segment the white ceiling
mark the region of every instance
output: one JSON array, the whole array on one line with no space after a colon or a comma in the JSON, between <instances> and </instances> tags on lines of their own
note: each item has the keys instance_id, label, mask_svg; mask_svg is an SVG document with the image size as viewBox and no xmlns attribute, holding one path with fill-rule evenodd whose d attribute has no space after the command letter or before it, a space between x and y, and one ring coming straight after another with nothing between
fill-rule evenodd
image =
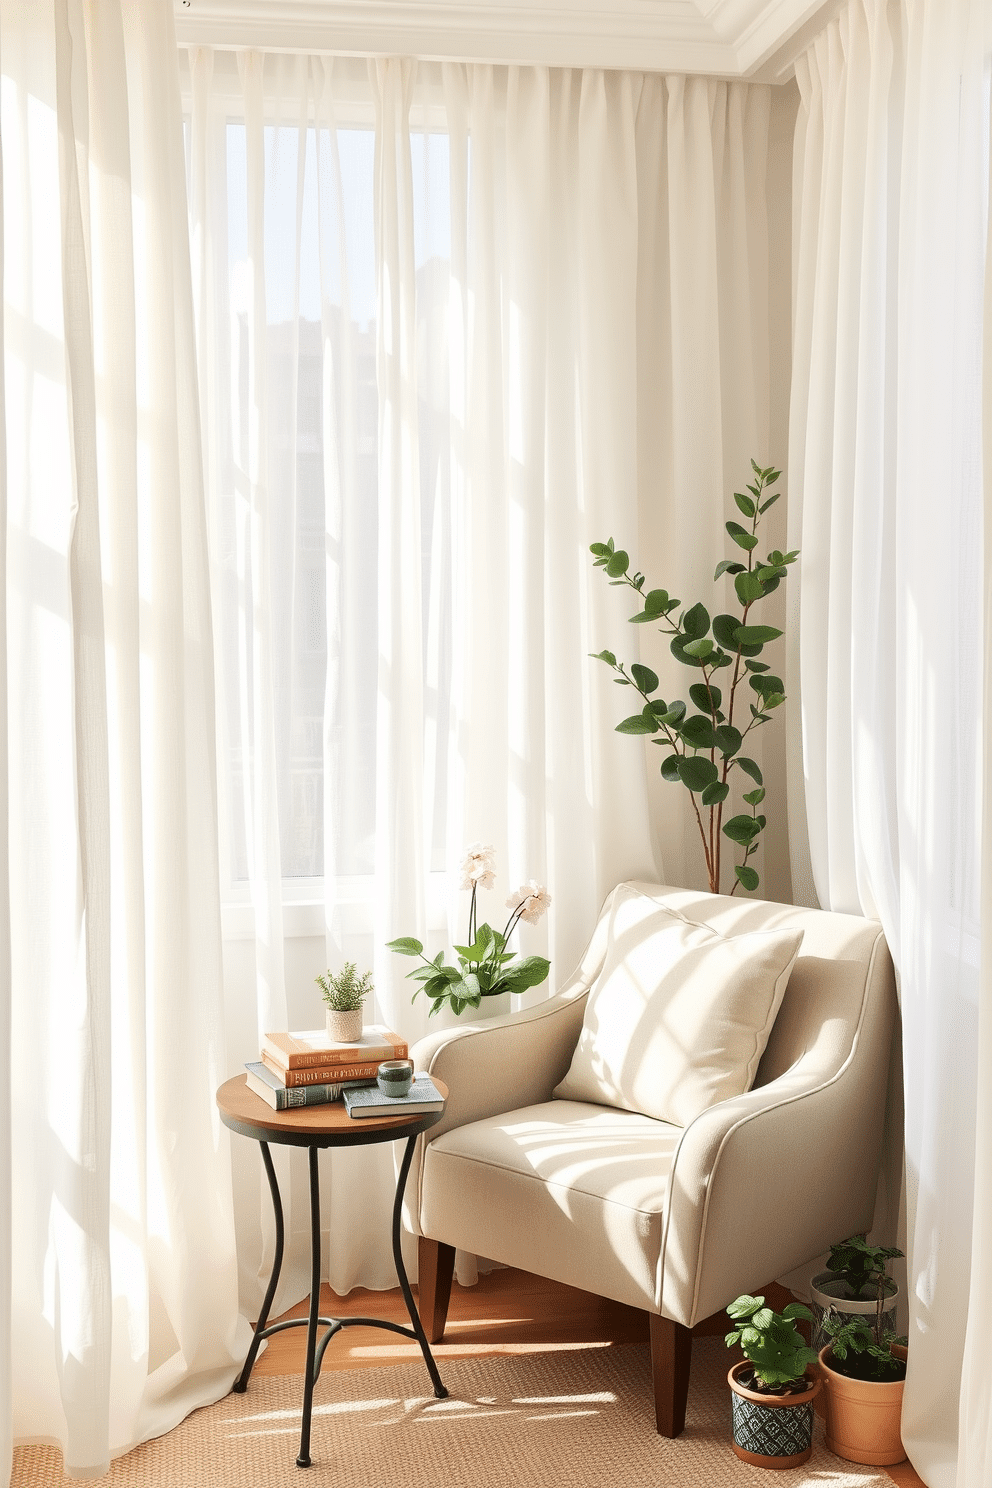
<instances>
[{"instance_id":1,"label":"white ceiling","mask_svg":"<svg viewBox=\"0 0 992 1488\"><path fill-rule=\"evenodd\" d=\"M179 42L347 52L364 55L399 54L487 61L693 73L781 82L791 74L795 56L836 11L841 0L174 0Z\"/></svg>"}]
</instances>

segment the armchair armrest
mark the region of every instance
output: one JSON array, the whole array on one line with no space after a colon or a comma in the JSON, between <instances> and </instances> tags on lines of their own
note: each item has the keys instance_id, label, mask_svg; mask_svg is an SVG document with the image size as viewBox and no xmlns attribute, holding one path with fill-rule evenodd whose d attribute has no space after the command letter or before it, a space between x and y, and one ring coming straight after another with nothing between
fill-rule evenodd
<instances>
[{"instance_id":1,"label":"armchair armrest","mask_svg":"<svg viewBox=\"0 0 992 1488\"><path fill-rule=\"evenodd\" d=\"M580 1033L589 983L584 977L544 1003L526 1011L487 1023L440 1031L418 1041L410 1051L416 1067L437 1076L447 1084L450 1093L442 1120L418 1138L404 1197L403 1220L405 1228L416 1234L422 1233L420 1223L423 1156L427 1144L450 1129L550 1099L552 1090L566 1074Z\"/></svg>"},{"instance_id":2,"label":"armchair armrest","mask_svg":"<svg viewBox=\"0 0 992 1488\"><path fill-rule=\"evenodd\" d=\"M806 1262L839 1238L871 1226L881 1145L893 1017L892 999L878 997L866 1009L849 1058L838 1068L828 1069L815 1045L772 1082L705 1110L684 1131L673 1163L658 1277L658 1311L688 1326L724 1307L732 1298Z\"/></svg>"}]
</instances>

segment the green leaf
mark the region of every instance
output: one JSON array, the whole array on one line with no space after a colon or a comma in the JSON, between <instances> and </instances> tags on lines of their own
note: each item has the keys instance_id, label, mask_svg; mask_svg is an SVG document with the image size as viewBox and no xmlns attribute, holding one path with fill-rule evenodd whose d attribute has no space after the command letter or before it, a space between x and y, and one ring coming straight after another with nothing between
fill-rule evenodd
<instances>
[{"instance_id":1,"label":"green leaf","mask_svg":"<svg viewBox=\"0 0 992 1488\"><path fill-rule=\"evenodd\" d=\"M761 830L754 818L748 815L739 815L732 818L723 825L723 832L733 841L745 846L749 845Z\"/></svg>"},{"instance_id":2,"label":"green leaf","mask_svg":"<svg viewBox=\"0 0 992 1488\"><path fill-rule=\"evenodd\" d=\"M550 971L550 961L540 956L528 956L514 963L500 980L510 991L519 993L531 987L539 985L547 979Z\"/></svg>"},{"instance_id":3,"label":"green leaf","mask_svg":"<svg viewBox=\"0 0 992 1488\"><path fill-rule=\"evenodd\" d=\"M743 864L735 867L735 874L744 889L751 892L759 886L759 877L756 871L752 868Z\"/></svg>"},{"instance_id":4,"label":"green leaf","mask_svg":"<svg viewBox=\"0 0 992 1488\"><path fill-rule=\"evenodd\" d=\"M782 631L774 627L763 625L738 626L736 636L737 643L744 645L763 645L776 639L782 635Z\"/></svg>"},{"instance_id":5,"label":"green leaf","mask_svg":"<svg viewBox=\"0 0 992 1488\"><path fill-rule=\"evenodd\" d=\"M641 713L627 718L617 725L615 731L629 735L638 735L656 733L659 727L658 722L649 709Z\"/></svg>"},{"instance_id":6,"label":"green leaf","mask_svg":"<svg viewBox=\"0 0 992 1488\"><path fill-rule=\"evenodd\" d=\"M590 653L591 658L603 661L614 668L616 665L616 658L612 651L606 650L597 653Z\"/></svg>"},{"instance_id":7,"label":"green leaf","mask_svg":"<svg viewBox=\"0 0 992 1488\"><path fill-rule=\"evenodd\" d=\"M692 640L699 639L706 635L710 624L709 614L702 603L697 603L682 616L681 628L685 636Z\"/></svg>"},{"instance_id":8,"label":"green leaf","mask_svg":"<svg viewBox=\"0 0 992 1488\"><path fill-rule=\"evenodd\" d=\"M731 725L722 724L715 731L716 745L724 756L734 755L741 746L742 738L741 732Z\"/></svg>"},{"instance_id":9,"label":"green leaf","mask_svg":"<svg viewBox=\"0 0 992 1488\"><path fill-rule=\"evenodd\" d=\"M798 1302L793 1302L785 1306L782 1311L782 1317L791 1320L803 1320L813 1322L814 1318L813 1314L809 1308L803 1304Z\"/></svg>"},{"instance_id":10,"label":"green leaf","mask_svg":"<svg viewBox=\"0 0 992 1488\"><path fill-rule=\"evenodd\" d=\"M732 560L722 560L716 567L714 574L714 582L720 578L725 572L734 575L744 571L744 565L738 561Z\"/></svg>"},{"instance_id":11,"label":"green leaf","mask_svg":"<svg viewBox=\"0 0 992 1488\"><path fill-rule=\"evenodd\" d=\"M701 711L708 712L712 709L719 709L722 701L722 694L720 688L712 684L708 686L704 683L695 683L690 686L689 695L692 702Z\"/></svg>"},{"instance_id":12,"label":"green leaf","mask_svg":"<svg viewBox=\"0 0 992 1488\"><path fill-rule=\"evenodd\" d=\"M764 787L757 787L756 789L744 794L743 799L746 804L753 806L760 804L765 797L765 791Z\"/></svg>"},{"instance_id":13,"label":"green leaf","mask_svg":"<svg viewBox=\"0 0 992 1488\"><path fill-rule=\"evenodd\" d=\"M650 591L645 597L644 607L647 614L653 618L657 618L664 614L669 602L669 595L663 588Z\"/></svg>"},{"instance_id":14,"label":"green leaf","mask_svg":"<svg viewBox=\"0 0 992 1488\"><path fill-rule=\"evenodd\" d=\"M744 572L737 575L734 582L734 587L742 606L749 605L762 597L763 591L763 585L759 578L753 573Z\"/></svg>"},{"instance_id":15,"label":"green leaf","mask_svg":"<svg viewBox=\"0 0 992 1488\"><path fill-rule=\"evenodd\" d=\"M720 614L715 617L712 623L713 634L719 644L733 651L737 650L736 632L740 627L740 618L727 614Z\"/></svg>"},{"instance_id":16,"label":"green leaf","mask_svg":"<svg viewBox=\"0 0 992 1488\"><path fill-rule=\"evenodd\" d=\"M726 1310L729 1316L735 1320L749 1318L763 1307L765 1302L765 1297L755 1297L744 1293L727 1306Z\"/></svg>"},{"instance_id":17,"label":"green leaf","mask_svg":"<svg viewBox=\"0 0 992 1488\"><path fill-rule=\"evenodd\" d=\"M718 805L726 799L730 791L729 785L724 782L718 781L704 788L701 797L702 803L707 806Z\"/></svg>"},{"instance_id":18,"label":"green leaf","mask_svg":"<svg viewBox=\"0 0 992 1488\"><path fill-rule=\"evenodd\" d=\"M678 726L678 732L692 749L710 749L716 746L716 735L710 720L705 714L693 714Z\"/></svg>"},{"instance_id":19,"label":"green leaf","mask_svg":"<svg viewBox=\"0 0 992 1488\"><path fill-rule=\"evenodd\" d=\"M649 668L634 662L630 669L634 683L643 693L650 693L655 691L660 683L657 675Z\"/></svg>"},{"instance_id":20,"label":"green leaf","mask_svg":"<svg viewBox=\"0 0 992 1488\"><path fill-rule=\"evenodd\" d=\"M785 700L785 694L781 692L766 693L763 699L763 707L770 709L780 706Z\"/></svg>"},{"instance_id":21,"label":"green leaf","mask_svg":"<svg viewBox=\"0 0 992 1488\"><path fill-rule=\"evenodd\" d=\"M661 766L660 771L663 779L669 782L673 782L679 780L679 772L678 765L682 756L676 753L673 753L666 757Z\"/></svg>"},{"instance_id":22,"label":"green leaf","mask_svg":"<svg viewBox=\"0 0 992 1488\"><path fill-rule=\"evenodd\" d=\"M411 956L420 955L423 951L423 944L417 939L410 937L402 937L388 943L386 948L396 953Z\"/></svg>"},{"instance_id":23,"label":"green leaf","mask_svg":"<svg viewBox=\"0 0 992 1488\"><path fill-rule=\"evenodd\" d=\"M686 704L680 700L675 700L664 714L659 716L659 723L671 727L678 725L684 717L686 712Z\"/></svg>"},{"instance_id":24,"label":"green leaf","mask_svg":"<svg viewBox=\"0 0 992 1488\"><path fill-rule=\"evenodd\" d=\"M704 637L685 644L683 650L688 655L705 661L714 650L714 643L711 637Z\"/></svg>"},{"instance_id":25,"label":"green leaf","mask_svg":"<svg viewBox=\"0 0 992 1488\"><path fill-rule=\"evenodd\" d=\"M736 544L748 552L757 546L758 538L751 533L746 531L739 523L729 521L726 525L726 530Z\"/></svg>"},{"instance_id":26,"label":"green leaf","mask_svg":"<svg viewBox=\"0 0 992 1488\"><path fill-rule=\"evenodd\" d=\"M699 792L716 781L718 771L714 763L704 756L683 756L679 758L678 775L682 782L690 791Z\"/></svg>"},{"instance_id":27,"label":"green leaf","mask_svg":"<svg viewBox=\"0 0 992 1488\"><path fill-rule=\"evenodd\" d=\"M749 659L745 661L745 669L752 673L763 673L769 671L769 664Z\"/></svg>"},{"instance_id":28,"label":"green leaf","mask_svg":"<svg viewBox=\"0 0 992 1488\"><path fill-rule=\"evenodd\" d=\"M761 694L768 692L780 692L784 694L784 684L778 676L760 674L762 675L751 676L749 684L753 690Z\"/></svg>"},{"instance_id":29,"label":"green leaf","mask_svg":"<svg viewBox=\"0 0 992 1488\"><path fill-rule=\"evenodd\" d=\"M753 499L735 491L734 496L735 502L744 515L751 519L755 516L756 508L755 503Z\"/></svg>"},{"instance_id":30,"label":"green leaf","mask_svg":"<svg viewBox=\"0 0 992 1488\"><path fill-rule=\"evenodd\" d=\"M589 550L592 554L598 557L608 557L613 550L612 539L610 544L596 543L591 544Z\"/></svg>"},{"instance_id":31,"label":"green leaf","mask_svg":"<svg viewBox=\"0 0 992 1488\"><path fill-rule=\"evenodd\" d=\"M762 516L768 509L768 508L778 500L781 492L775 493L760 505L759 512Z\"/></svg>"},{"instance_id":32,"label":"green leaf","mask_svg":"<svg viewBox=\"0 0 992 1488\"><path fill-rule=\"evenodd\" d=\"M681 634L677 634L671 639L670 650L678 661L687 666L700 668L704 666L704 660L687 653L685 639Z\"/></svg>"},{"instance_id":33,"label":"green leaf","mask_svg":"<svg viewBox=\"0 0 992 1488\"><path fill-rule=\"evenodd\" d=\"M620 550L613 553L606 564L605 571L609 577L616 578L626 573L629 565L629 557L625 551Z\"/></svg>"}]
</instances>

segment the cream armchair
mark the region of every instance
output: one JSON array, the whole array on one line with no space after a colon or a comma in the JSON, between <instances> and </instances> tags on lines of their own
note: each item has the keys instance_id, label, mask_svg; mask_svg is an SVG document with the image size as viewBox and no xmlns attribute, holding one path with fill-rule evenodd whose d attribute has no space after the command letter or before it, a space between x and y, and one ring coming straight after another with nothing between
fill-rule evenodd
<instances>
[{"instance_id":1,"label":"cream armchair","mask_svg":"<svg viewBox=\"0 0 992 1488\"><path fill-rule=\"evenodd\" d=\"M837 1239L871 1226L880 1153L895 1002L892 964L879 925L852 916L640 884L638 890L723 935L800 926L803 942L751 1090L703 1110L684 1129L628 1110L551 1097L565 1075L581 1031L587 994L605 961L611 894L576 973L563 991L531 1010L511 1017L436 1033L416 1044L416 1066L439 1076L451 1090L444 1119L422 1138L406 1190L405 1226L420 1237L420 1311L431 1342L443 1334L457 1247L648 1311L658 1432L674 1438L684 1427L693 1328L730 1301L813 1259Z\"/></svg>"}]
</instances>

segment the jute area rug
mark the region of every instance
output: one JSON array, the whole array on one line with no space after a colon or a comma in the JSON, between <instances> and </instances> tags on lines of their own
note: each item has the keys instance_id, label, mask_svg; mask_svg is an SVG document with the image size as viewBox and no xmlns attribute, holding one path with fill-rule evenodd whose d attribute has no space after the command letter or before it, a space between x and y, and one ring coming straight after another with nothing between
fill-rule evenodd
<instances>
[{"instance_id":1,"label":"jute area rug","mask_svg":"<svg viewBox=\"0 0 992 1488\"><path fill-rule=\"evenodd\" d=\"M639 1488L802 1487L893 1488L885 1471L844 1463L823 1446L823 1424L817 1419L813 1457L803 1468L773 1473L739 1462L730 1449L727 1352L720 1339L696 1340L686 1430L675 1442L660 1439L655 1432L647 1347L635 1344L530 1354L440 1361L450 1398L436 1402L421 1363L328 1373L315 1389L310 1471L297 1469L302 1381L299 1376L255 1377L245 1395L232 1395L194 1414L166 1436L146 1443L115 1462L103 1483L138 1488L309 1488L324 1484L344 1488ZM49 1488L65 1482L57 1449L26 1446L15 1450L12 1488Z\"/></svg>"}]
</instances>

